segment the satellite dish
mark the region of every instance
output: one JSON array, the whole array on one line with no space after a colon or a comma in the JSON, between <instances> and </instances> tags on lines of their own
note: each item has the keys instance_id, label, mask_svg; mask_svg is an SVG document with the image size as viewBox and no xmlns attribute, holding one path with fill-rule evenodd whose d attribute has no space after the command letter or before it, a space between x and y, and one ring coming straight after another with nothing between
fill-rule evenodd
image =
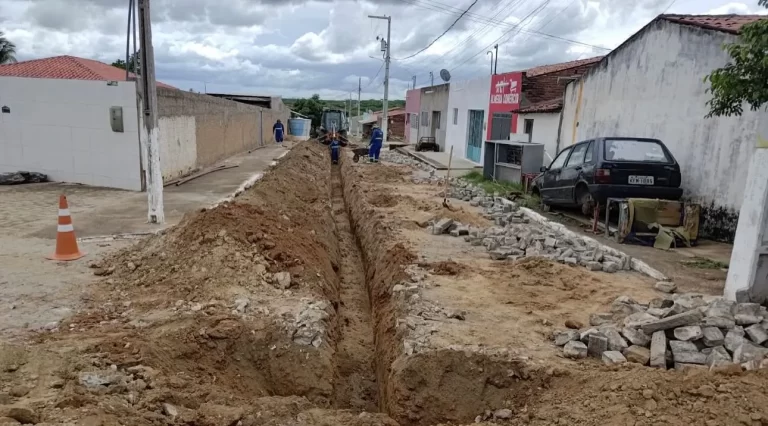
<instances>
[{"instance_id":1,"label":"satellite dish","mask_svg":"<svg viewBox=\"0 0 768 426\"><path fill-rule=\"evenodd\" d=\"M449 71L446 69L442 69L440 72L440 76L444 82L446 82L450 81L451 76Z\"/></svg>"}]
</instances>

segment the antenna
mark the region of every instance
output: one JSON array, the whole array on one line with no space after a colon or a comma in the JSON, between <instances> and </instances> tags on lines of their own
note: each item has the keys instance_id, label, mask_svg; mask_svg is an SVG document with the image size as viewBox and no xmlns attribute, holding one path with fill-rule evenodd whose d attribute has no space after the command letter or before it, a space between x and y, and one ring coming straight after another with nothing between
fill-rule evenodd
<instances>
[{"instance_id":1,"label":"antenna","mask_svg":"<svg viewBox=\"0 0 768 426\"><path fill-rule=\"evenodd\" d=\"M450 72L446 69L442 69L440 72L440 76L444 82L449 82L451 77Z\"/></svg>"}]
</instances>

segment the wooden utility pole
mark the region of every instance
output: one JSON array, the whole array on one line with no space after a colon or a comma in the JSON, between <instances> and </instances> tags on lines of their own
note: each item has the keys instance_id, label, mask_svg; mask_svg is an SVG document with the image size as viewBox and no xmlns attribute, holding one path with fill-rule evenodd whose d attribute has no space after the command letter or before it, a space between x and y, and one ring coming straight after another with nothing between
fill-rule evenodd
<instances>
[{"instance_id":1,"label":"wooden utility pole","mask_svg":"<svg viewBox=\"0 0 768 426\"><path fill-rule=\"evenodd\" d=\"M142 103L142 116L143 126L141 134L141 144L146 161L144 165L148 198L148 223L164 224L163 193L163 185L159 151L158 107L154 57L151 28L150 0L138 0L138 8L141 54L141 81L143 98Z\"/></svg>"}]
</instances>

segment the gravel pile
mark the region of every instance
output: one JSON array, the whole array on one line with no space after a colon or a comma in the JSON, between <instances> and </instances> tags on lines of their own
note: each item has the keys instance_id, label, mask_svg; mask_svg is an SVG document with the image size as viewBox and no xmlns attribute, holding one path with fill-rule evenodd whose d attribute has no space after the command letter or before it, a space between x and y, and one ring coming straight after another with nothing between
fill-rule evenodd
<instances>
[{"instance_id":1,"label":"gravel pile","mask_svg":"<svg viewBox=\"0 0 768 426\"><path fill-rule=\"evenodd\" d=\"M612 304L610 312L594 313L590 316L590 327L580 327L572 322L567 324L573 328L554 333L554 344L562 346L565 357L577 359L590 356L600 358L607 366L630 362L663 369L671 368L680 369L692 368L701 369L736 368L751 370L768 367L768 310L757 303L738 303L718 297L707 298L697 294L670 294L643 304L625 296L618 297ZM668 291L671 283L658 283L657 290Z\"/></svg>"},{"instance_id":2,"label":"gravel pile","mask_svg":"<svg viewBox=\"0 0 768 426\"><path fill-rule=\"evenodd\" d=\"M381 152L379 157L381 161L384 161L397 164L413 166L414 167L427 172L434 172L435 168L421 161L409 156L394 150L387 150Z\"/></svg>"}]
</instances>

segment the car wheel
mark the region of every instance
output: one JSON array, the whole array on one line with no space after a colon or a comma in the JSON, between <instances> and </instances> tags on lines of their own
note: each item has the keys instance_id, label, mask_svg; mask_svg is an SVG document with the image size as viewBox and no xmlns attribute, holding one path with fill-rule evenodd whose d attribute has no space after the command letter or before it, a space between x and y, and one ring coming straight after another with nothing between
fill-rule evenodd
<instances>
[{"instance_id":1,"label":"car wheel","mask_svg":"<svg viewBox=\"0 0 768 426\"><path fill-rule=\"evenodd\" d=\"M582 213L586 216L592 217L595 203L594 199L590 192L584 187L580 187L580 189L578 192L578 202L580 206Z\"/></svg>"}]
</instances>

